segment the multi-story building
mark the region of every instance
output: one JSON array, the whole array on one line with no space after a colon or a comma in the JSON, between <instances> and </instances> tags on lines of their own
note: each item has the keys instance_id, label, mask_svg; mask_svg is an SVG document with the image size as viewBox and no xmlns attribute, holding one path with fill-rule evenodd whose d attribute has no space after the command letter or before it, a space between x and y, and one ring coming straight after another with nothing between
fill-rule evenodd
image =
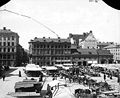
<instances>
[{"instance_id":1,"label":"multi-story building","mask_svg":"<svg viewBox=\"0 0 120 98\"><path fill-rule=\"evenodd\" d=\"M35 37L33 41L32 39L29 43L29 51L31 55L31 62L38 65L42 66L51 65L55 64L57 62L64 63L62 62L70 61L71 59L71 51L70 49L71 45L69 37L68 39L55 38L57 39L53 38L44 38L46 37L41 38L37 38Z\"/></svg>"},{"instance_id":2,"label":"multi-story building","mask_svg":"<svg viewBox=\"0 0 120 98\"><path fill-rule=\"evenodd\" d=\"M9 29L5 29L7 28L5 26L4 28L0 30L0 65L9 66L14 66L16 63L16 56L17 46L19 43L19 35L17 33L13 32Z\"/></svg>"},{"instance_id":3,"label":"multi-story building","mask_svg":"<svg viewBox=\"0 0 120 98\"><path fill-rule=\"evenodd\" d=\"M116 62L120 63L120 45L110 45L106 47L103 48L109 50L110 50L111 54L113 54L114 63L115 62Z\"/></svg>"},{"instance_id":4,"label":"multi-story building","mask_svg":"<svg viewBox=\"0 0 120 98\"><path fill-rule=\"evenodd\" d=\"M103 63L101 64L106 63L112 63L111 60L113 57L113 56L110 52L109 50L105 50L93 49L84 49L80 48L78 49L74 47L71 48L72 61L73 63L77 63L79 65L85 65L93 63L101 63L99 64Z\"/></svg>"},{"instance_id":5,"label":"multi-story building","mask_svg":"<svg viewBox=\"0 0 120 98\"><path fill-rule=\"evenodd\" d=\"M97 49L97 41L92 32L91 30L89 33L83 33L82 35L78 34L69 34L69 36L71 40L71 44L75 44L77 47L82 48L93 49Z\"/></svg>"}]
</instances>

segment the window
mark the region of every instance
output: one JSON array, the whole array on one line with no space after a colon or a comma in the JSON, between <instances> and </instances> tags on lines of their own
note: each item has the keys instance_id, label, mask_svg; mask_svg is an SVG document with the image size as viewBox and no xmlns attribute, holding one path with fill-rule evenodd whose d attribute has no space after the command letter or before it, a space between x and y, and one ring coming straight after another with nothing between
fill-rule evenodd
<instances>
[{"instance_id":1,"label":"window","mask_svg":"<svg viewBox=\"0 0 120 98\"><path fill-rule=\"evenodd\" d=\"M14 36L12 36L12 40L14 40Z\"/></svg>"},{"instance_id":2,"label":"window","mask_svg":"<svg viewBox=\"0 0 120 98\"><path fill-rule=\"evenodd\" d=\"M12 42L12 46L14 46L14 42Z\"/></svg>"},{"instance_id":3,"label":"window","mask_svg":"<svg viewBox=\"0 0 120 98\"><path fill-rule=\"evenodd\" d=\"M6 48L4 48L4 52L6 52Z\"/></svg>"},{"instance_id":4,"label":"window","mask_svg":"<svg viewBox=\"0 0 120 98\"><path fill-rule=\"evenodd\" d=\"M43 45L41 45L41 48L43 48Z\"/></svg>"},{"instance_id":5,"label":"window","mask_svg":"<svg viewBox=\"0 0 120 98\"><path fill-rule=\"evenodd\" d=\"M47 48L49 48L49 45L47 45Z\"/></svg>"},{"instance_id":6,"label":"window","mask_svg":"<svg viewBox=\"0 0 120 98\"><path fill-rule=\"evenodd\" d=\"M0 46L2 46L2 42L0 42Z\"/></svg>"},{"instance_id":7,"label":"window","mask_svg":"<svg viewBox=\"0 0 120 98\"><path fill-rule=\"evenodd\" d=\"M14 48L12 48L12 52L14 52Z\"/></svg>"},{"instance_id":8,"label":"window","mask_svg":"<svg viewBox=\"0 0 120 98\"><path fill-rule=\"evenodd\" d=\"M0 52L2 52L2 49L0 47Z\"/></svg>"},{"instance_id":9,"label":"window","mask_svg":"<svg viewBox=\"0 0 120 98\"><path fill-rule=\"evenodd\" d=\"M10 52L10 48L8 48L8 52Z\"/></svg>"},{"instance_id":10,"label":"window","mask_svg":"<svg viewBox=\"0 0 120 98\"><path fill-rule=\"evenodd\" d=\"M51 48L55 47L53 46L52 44Z\"/></svg>"},{"instance_id":11,"label":"window","mask_svg":"<svg viewBox=\"0 0 120 98\"><path fill-rule=\"evenodd\" d=\"M8 40L10 40L10 37L8 37Z\"/></svg>"},{"instance_id":12,"label":"window","mask_svg":"<svg viewBox=\"0 0 120 98\"><path fill-rule=\"evenodd\" d=\"M3 59L6 59L6 55L3 55Z\"/></svg>"},{"instance_id":13,"label":"window","mask_svg":"<svg viewBox=\"0 0 120 98\"><path fill-rule=\"evenodd\" d=\"M4 37L4 40L6 40L6 37Z\"/></svg>"},{"instance_id":14,"label":"window","mask_svg":"<svg viewBox=\"0 0 120 98\"><path fill-rule=\"evenodd\" d=\"M92 54L90 51L89 54Z\"/></svg>"},{"instance_id":15,"label":"window","mask_svg":"<svg viewBox=\"0 0 120 98\"><path fill-rule=\"evenodd\" d=\"M39 44L37 44L37 48L39 48Z\"/></svg>"},{"instance_id":16,"label":"window","mask_svg":"<svg viewBox=\"0 0 120 98\"><path fill-rule=\"evenodd\" d=\"M6 46L6 42L2 43L5 45L3 46Z\"/></svg>"},{"instance_id":17,"label":"window","mask_svg":"<svg viewBox=\"0 0 120 98\"><path fill-rule=\"evenodd\" d=\"M7 58L10 59L10 55L8 55Z\"/></svg>"},{"instance_id":18,"label":"window","mask_svg":"<svg viewBox=\"0 0 120 98\"><path fill-rule=\"evenodd\" d=\"M67 48L67 45L65 45L65 48Z\"/></svg>"},{"instance_id":19,"label":"window","mask_svg":"<svg viewBox=\"0 0 120 98\"><path fill-rule=\"evenodd\" d=\"M34 45L34 48L36 48L36 45Z\"/></svg>"},{"instance_id":20,"label":"window","mask_svg":"<svg viewBox=\"0 0 120 98\"><path fill-rule=\"evenodd\" d=\"M10 46L10 42L8 42L8 46Z\"/></svg>"}]
</instances>

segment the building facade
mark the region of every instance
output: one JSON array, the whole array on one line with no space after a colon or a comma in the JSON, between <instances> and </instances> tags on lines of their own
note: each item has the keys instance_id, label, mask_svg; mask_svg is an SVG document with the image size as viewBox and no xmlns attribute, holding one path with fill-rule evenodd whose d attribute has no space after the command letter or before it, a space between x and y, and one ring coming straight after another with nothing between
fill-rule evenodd
<instances>
[{"instance_id":1,"label":"building facade","mask_svg":"<svg viewBox=\"0 0 120 98\"><path fill-rule=\"evenodd\" d=\"M77 64L78 65L84 65L84 66L89 64L96 63L103 64L108 63L112 63L111 60L113 57L113 56L110 52L109 50L105 50L93 49L86 49L78 48L80 49L71 48L72 62Z\"/></svg>"},{"instance_id":2,"label":"building facade","mask_svg":"<svg viewBox=\"0 0 120 98\"><path fill-rule=\"evenodd\" d=\"M110 54L114 54L113 55L114 62L116 62L120 63L120 45L110 45L106 47L103 48L110 51L112 53Z\"/></svg>"},{"instance_id":3,"label":"building facade","mask_svg":"<svg viewBox=\"0 0 120 98\"><path fill-rule=\"evenodd\" d=\"M71 45L69 37L68 39L55 38L57 39L53 38L48 38L42 37L44 38L34 38L34 40L31 40L29 43L29 50L31 57L31 62L38 65L43 66L47 66L55 64L57 62L64 63L71 60L71 51L70 49Z\"/></svg>"},{"instance_id":4,"label":"building facade","mask_svg":"<svg viewBox=\"0 0 120 98\"><path fill-rule=\"evenodd\" d=\"M75 34L69 34L69 36L71 40L71 44L75 44L76 46L80 48L91 49L97 49L97 41L92 32L91 30L88 34L88 32L86 33L81 34L83 35Z\"/></svg>"},{"instance_id":5,"label":"building facade","mask_svg":"<svg viewBox=\"0 0 120 98\"><path fill-rule=\"evenodd\" d=\"M16 63L16 56L17 46L19 43L19 35L17 33L13 32L9 29L6 29L4 26L4 28L0 30L0 65L9 66L14 66Z\"/></svg>"}]
</instances>

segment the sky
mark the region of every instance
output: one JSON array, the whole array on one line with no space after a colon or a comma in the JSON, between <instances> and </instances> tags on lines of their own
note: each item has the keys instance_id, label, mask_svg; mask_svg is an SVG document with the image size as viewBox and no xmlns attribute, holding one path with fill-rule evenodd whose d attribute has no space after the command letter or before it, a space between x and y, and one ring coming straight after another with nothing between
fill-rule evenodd
<instances>
[{"instance_id":1,"label":"sky","mask_svg":"<svg viewBox=\"0 0 120 98\"><path fill-rule=\"evenodd\" d=\"M1 7L0 6L0 10L6 9L13 12L18 13L19 15L5 11L0 11L0 28L1 30L4 26L8 29L12 29L10 30L17 33L20 37L19 41L23 48L27 49L30 47L29 46L28 42L36 37L40 38L44 37L49 38L47 37L53 38L57 38L56 33L61 38L65 38L69 37L69 33L76 34L83 34L83 32L88 32L92 30L95 37L98 41L105 42L112 42L119 43L120 41L120 10L117 10L109 6L101 0L98 0L100 1L96 3L94 2L89 2L89 0L12 0L5 5ZM55 33L52 32L42 25L48 26L47 27L54 31ZM21 15L25 15L30 17L31 18L21 16Z\"/></svg>"}]
</instances>

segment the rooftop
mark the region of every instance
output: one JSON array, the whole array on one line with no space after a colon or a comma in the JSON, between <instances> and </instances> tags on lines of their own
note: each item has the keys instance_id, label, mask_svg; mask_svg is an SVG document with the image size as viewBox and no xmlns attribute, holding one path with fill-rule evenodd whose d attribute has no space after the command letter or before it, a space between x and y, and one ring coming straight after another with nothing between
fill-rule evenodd
<instances>
[{"instance_id":1,"label":"rooftop","mask_svg":"<svg viewBox=\"0 0 120 98\"><path fill-rule=\"evenodd\" d=\"M0 34L3 35L8 35L9 33L9 35L13 34L18 35L18 34L14 32L9 29L6 29L6 27L3 27L3 29L0 29Z\"/></svg>"},{"instance_id":2,"label":"rooftop","mask_svg":"<svg viewBox=\"0 0 120 98\"><path fill-rule=\"evenodd\" d=\"M89 34L93 32L91 30L88 34L88 32L86 32L82 34L71 34L70 32L69 37L74 39L77 40L81 39L81 41L83 41L87 38Z\"/></svg>"},{"instance_id":3,"label":"rooftop","mask_svg":"<svg viewBox=\"0 0 120 98\"><path fill-rule=\"evenodd\" d=\"M70 43L70 39L69 38L65 39L57 38L49 38L51 37L47 38L43 37L44 38L39 38L35 37L34 40L29 41L32 42L66 42Z\"/></svg>"},{"instance_id":4,"label":"rooftop","mask_svg":"<svg viewBox=\"0 0 120 98\"><path fill-rule=\"evenodd\" d=\"M104 47L105 49L116 48L120 48L120 45L111 45Z\"/></svg>"},{"instance_id":5,"label":"rooftop","mask_svg":"<svg viewBox=\"0 0 120 98\"><path fill-rule=\"evenodd\" d=\"M112 55L109 50L97 50L98 54L101 55Z\"/></svg>"}]
</instances>

